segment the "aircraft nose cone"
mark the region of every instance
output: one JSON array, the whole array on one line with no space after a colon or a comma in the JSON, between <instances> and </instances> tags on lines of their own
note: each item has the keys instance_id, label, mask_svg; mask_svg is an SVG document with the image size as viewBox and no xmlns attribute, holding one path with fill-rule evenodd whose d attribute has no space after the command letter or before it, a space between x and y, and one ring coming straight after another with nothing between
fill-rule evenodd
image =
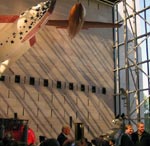
<instances>
[{"instance_id":1,"label":"aircraft nose cone","mask_svg":"<svg viewBox=\"0 0 150 146\"><path fill-rule=\"evenodd\" d=\"M49 11L51 14L54 9L56 2L56 0L49 0L50 6Z\"/></svg>"},{"instance_id":2,"label":"aircraft nose cone","mask_svg":"<svg viewBox=\"0 0 150 146\"><path fill-rule=\"evenodd\" d=\"M56 1L57 0L52 0L50 1L52 5L55 5Z\"/></svg>"}]
</instances>

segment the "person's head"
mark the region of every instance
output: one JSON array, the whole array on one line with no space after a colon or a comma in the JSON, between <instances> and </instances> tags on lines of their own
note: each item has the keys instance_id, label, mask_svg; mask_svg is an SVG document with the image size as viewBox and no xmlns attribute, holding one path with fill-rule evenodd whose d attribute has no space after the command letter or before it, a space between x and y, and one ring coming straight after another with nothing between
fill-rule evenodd
<instances>
[{"instance_id":1,"label":"person's head","mask_svg":"<svg viewBox=\"0 0 150 146\"><path fill-rule=\"evenodd\" d=\"M138 122L137 125L137 130L139 134L142 134L145 130L144 123L142 122Z\"/></svg>"},{"instance_id":2,"label":"person's head","mask_svg":"<svg viewBox=\"0 0 150 146\"><path fill-rule=\"evenodd\" d=\"M44 141L39 145L41 146L60 146L58 141L56 139L52 138L50 139L48 139Z\"/></svg>"},{"instance_id":3,"label":"person's head","mask_svg":"<svg viewBox=\"0 0 150 146\"><path fill-rule=\"evenodd\" d=\"M116 145L115 144L115 140L114 139L110 139L109 141L109 145L112 146Z\"/></svg>"},{"instance_id":4,"label":"person's head","mask_svg":"<svg viewBox=\"0 0 150 146\"><path fill-rule=\"evenodd\" d=\"M130 136L133 132L133 128L131 124L127 124L126 126L125 124L125 133L129 134Z\"/></svg>"},{"instance_id":5,"label":"person's head","mask_svg":"<svg viewBox=\"0 0 150 146\"><path fill-rule=\"evenodd\" d=\"M70 126L69 125L65 125L62 127L62 131L65 135L69 135L70 133Z\"/></svg>"},{"instance_id":6,"label":"person's head","mask_svg":"<svg viewBox=\"0 0 150 146\"><path fill-rule=\"evenodd\" d=\"M101 140L103 140L104 136L102 135L100 135L99 138Z\"/></svg>"}]
</instances>

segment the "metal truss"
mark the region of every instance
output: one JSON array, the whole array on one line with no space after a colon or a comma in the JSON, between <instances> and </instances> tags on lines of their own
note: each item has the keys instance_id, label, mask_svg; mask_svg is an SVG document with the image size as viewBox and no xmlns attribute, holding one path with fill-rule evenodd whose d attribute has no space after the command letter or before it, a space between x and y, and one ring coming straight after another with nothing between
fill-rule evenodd
<instances>
[{"instance_id":1,"label":"metal truss","mask_svg":"<svg viewBox=\"0 0 150 146\"><path fill-rule=\"evenodd\" d=\"M149 70L150 72L149 62L150 62L148 53L149 53L148 47L149 48L148 43L150 35L147 28L150 27L150 23L147 18L147 12L150 8L150 6L146 6L146 0L142 0L144 8L137 10L138 3L137 5L138 1L140 6L140 1L136 0L124 0L114 7L115 21L120 22L124 25L120 28L114 30L115 37L114 42L114 58L115 64L114 68L115 80L115 94L114 96L116 109L115 112L116 114L120 114L124 112L127 115L128 119L134 123L141 120L145 120L150 117L145 117L144 113L145 111L145 103L148 103L147 108L148 112L150 111L149 107L150 103L149 100L150 96L148 95L145 96L144 93L146 91L149 95L150 84L150 75ZM119 19L119 9L119 5L121 5L123 9L122 10L122 19ZM144 27L145 33L138 34L139 30L141 24L141 28ZM144 56L147 59L143 60L143 53L144 51L146 56ZM144 85L144 80L146 80L147 85L145 89ZM142 67L146 64L146 68ZM143 24L140 23L142 20ZM143 45L145 49L145 50L143 49ZM120 73L123 72L123 74Z\"/></svg>"}]
</instances>

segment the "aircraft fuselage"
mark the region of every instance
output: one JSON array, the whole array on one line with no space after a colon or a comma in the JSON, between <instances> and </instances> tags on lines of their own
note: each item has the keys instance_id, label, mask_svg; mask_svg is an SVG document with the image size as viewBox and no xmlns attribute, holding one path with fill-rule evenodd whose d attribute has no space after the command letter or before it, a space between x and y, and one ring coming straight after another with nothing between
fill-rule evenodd
<instances>
[{"instance_id":1,"label":"aircraft fuselage","mask_svg":"<svg viewBox=\"0 0 150 146\"><path fill-rule=\"evenodd\" d=\"M20 14L19 18L16 21L12 22L9 23L8 26L4 32L2 29L0 40L0 73L1 75L8 66L9 65L13 63L19 58L32 46L33 46L36 41L35 39L35 35L43 25L45 25L50 15L53 11L56 1L57 0L47 0L49 1L39 3L38 5L34 6Z\"/></svg>"}]
</instances>

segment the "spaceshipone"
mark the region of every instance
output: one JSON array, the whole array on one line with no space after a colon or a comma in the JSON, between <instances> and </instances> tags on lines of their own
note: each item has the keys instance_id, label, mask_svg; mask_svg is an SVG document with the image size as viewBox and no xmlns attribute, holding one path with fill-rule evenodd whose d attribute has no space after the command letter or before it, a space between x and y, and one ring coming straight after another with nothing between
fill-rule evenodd
<instances>
[{"instance_id":1,"label":"spaceshipone","mask_svg":"<svg viewBox=\"0 0 150 146\"><path fill-rule=\"evenodd\" d=\"M68 29L68 31L70 38L72 38L83 28L87 29L90 28L107 28L120 27L120 24L107 23L101 22L94 22L86 21L84 20L85 16L85 10L84 6L80 3L76 3L71 9L70 11L68 20L49 20L49 17L52 13L54 9L56 2L56 0L47 0L36 5L21 13L20 16L14 15L0 15L0 23L10 23L8 29L7 27L7 32L1 32L0 41L0 75L2 75L6 69L10 69L11 64L12 64L18 60L24 53L36 43L36 39L35 35L40 29L46 25L54 26L58 28L64 28Z\"/></svg>"}]
</instances>

